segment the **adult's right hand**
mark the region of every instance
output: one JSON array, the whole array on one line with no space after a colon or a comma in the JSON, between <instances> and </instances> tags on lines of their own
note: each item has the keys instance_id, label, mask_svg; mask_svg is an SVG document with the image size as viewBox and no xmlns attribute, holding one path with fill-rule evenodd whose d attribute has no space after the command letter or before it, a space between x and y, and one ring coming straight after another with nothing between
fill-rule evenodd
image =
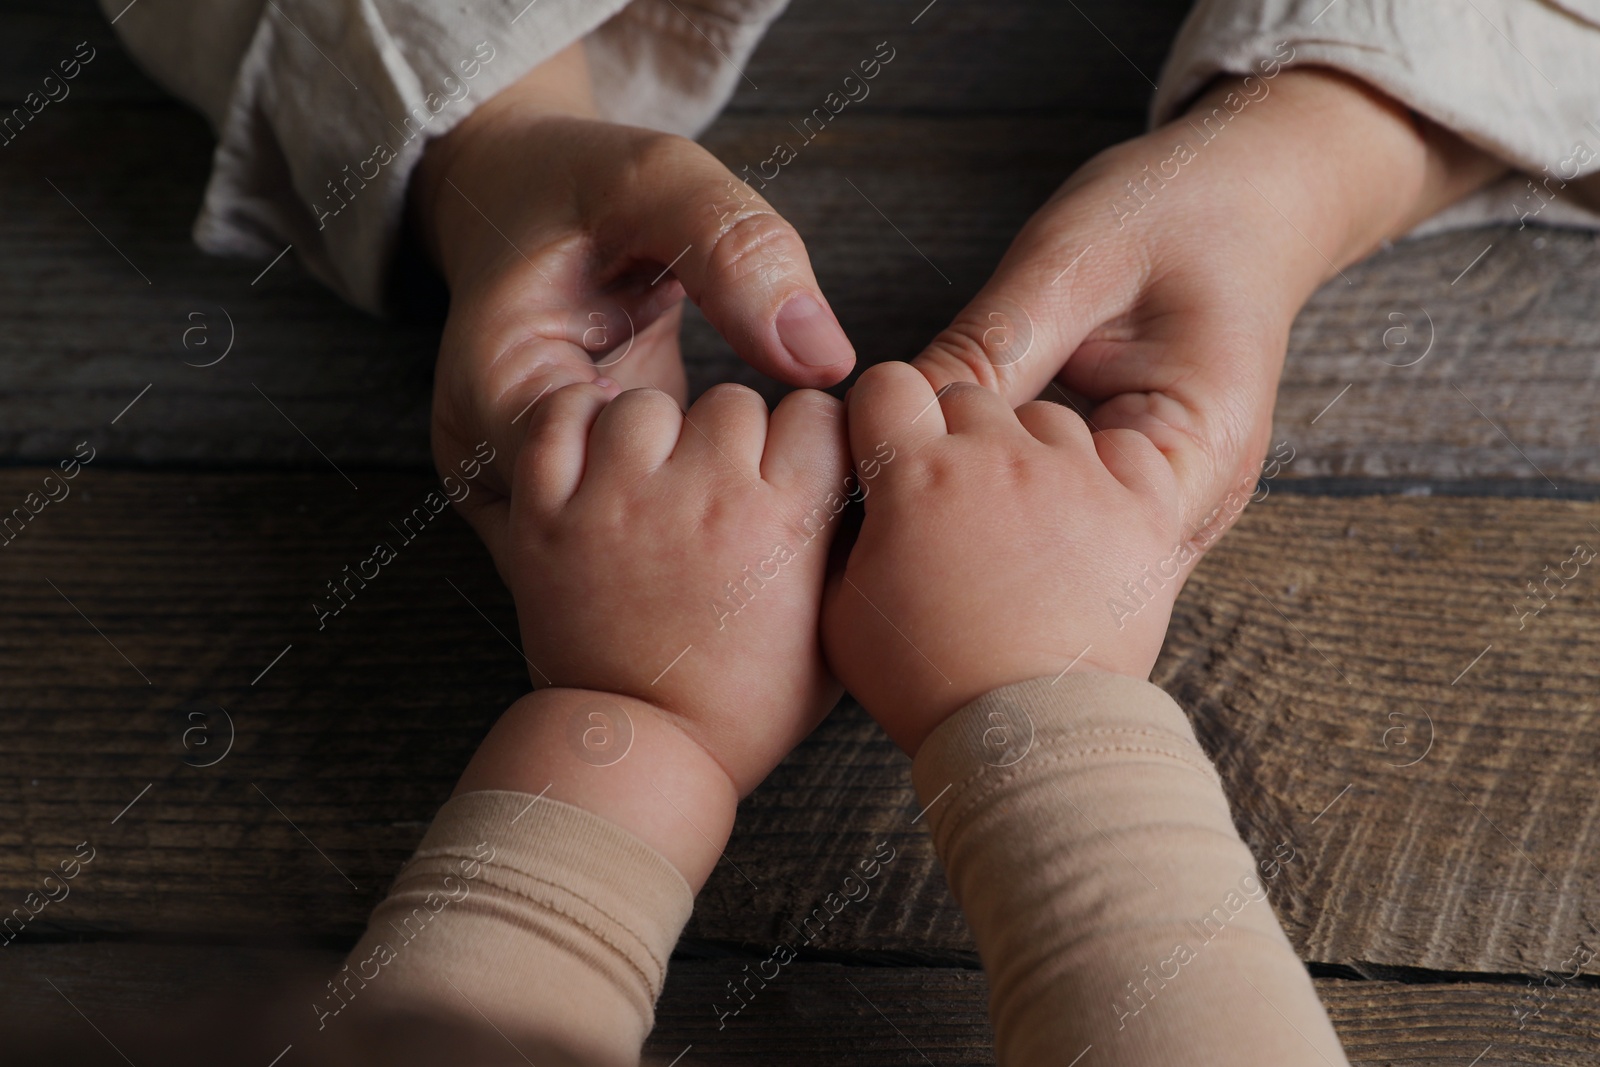
<instances>
[{"instance_id":1,"label":"adult's right hand","mask_svg":"<svg viewBox=\"0 0 1600 1067\"><path fill-rule=\"evenodd\" d=\"M822 295L800 236L770 205L698 144L681 137L596 119L581 47L574 46L481 105L456 128L430 146L414 182L412 200L422 234L450 288L451 302L436 373L432 442L437 468L455 474L487 440L495 455L461 507L506 575L504 539L512 475L535 402L567 384L597 381L610 395L634 387L658 387L682 404L688 399L678 340L682 300L686 294L745 361L771 378L799 387L824 387L842 380L854 366L854 351Z\"/></svg>"}]
</instances>

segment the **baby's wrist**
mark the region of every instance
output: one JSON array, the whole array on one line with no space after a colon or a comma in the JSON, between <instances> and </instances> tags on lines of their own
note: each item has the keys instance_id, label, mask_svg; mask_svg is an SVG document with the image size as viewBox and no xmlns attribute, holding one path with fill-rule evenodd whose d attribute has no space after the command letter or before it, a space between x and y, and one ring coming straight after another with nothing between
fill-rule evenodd
<instances>
[{"instance_id":1,"label":"baby's wrist","mask_svg":"<svg viewBox=\"0 0 1600 1067\"><path fill-rule=\"evenodd\" d=\"M663 709L637 698L589 690L551 688L532 693L513 704L490 731L458 783L455 793L494 790L520 791L580 807L615 823L663 855L697 893L715 866L732 828L739 793L720 764Z\"/></svg>"}]
</instances>

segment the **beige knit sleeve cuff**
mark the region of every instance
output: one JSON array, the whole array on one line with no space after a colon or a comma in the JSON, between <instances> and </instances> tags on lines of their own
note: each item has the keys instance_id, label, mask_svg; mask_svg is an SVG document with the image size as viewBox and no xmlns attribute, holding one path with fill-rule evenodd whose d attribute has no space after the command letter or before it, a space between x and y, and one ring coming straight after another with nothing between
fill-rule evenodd
<instances>
[{"instance_id":1,"label":"beige knit sleeve cuff","mask_svg":"<svg viewBox=\"0 0 1600 1067\"><path fill-rule=\"evenodd\" d=\"M664 981L670 953L692 910L693 893L668 860L613 823L563 802L513 792L487 791L462 794L447 802L369 922L365 935L333 982L318 1021L327 1026L345 1004L361 995L489 1020L502 1029L566 1050L587 1064L636 1063Z\"/></svg>"},{"instance_id":2,"label":"beige knit sleeve cuff","mask_svg":"<svg viewBox=\"0 0 1600 1067\"><path fill-rule=\"evenodd\" d=\"M1158 687L1137 679L1085 673L1006 686L971 703L935 730L913 760L913 778L953 893L963 908L988 975L998 1063L1011 1067L1068 1063L1091 1047L1099 1067L1131 1067L1180 1062L1193 1067L1344 1067L1345 1059L1305 969L1283 933L1266 895L1269 878L1236 832L1221 785L1181 709Z\"/></svg>"},{"instance_id":3,"label":"beige knit sleeve cuff","mask_svg":"<svg viewBox=\"0 0 1600 1067\"><path fill-rule=\"evenodd\" d=\"M1220 780L1197 740L1186 715L1164 691L1147 681L1101 672L1066 674L1056 681L1035 680L999 688L970 703L938 727L921 747L913 764L913 780L925 803L947 786L952 787L940 806L940 820L952 818L1003 782L1025 775L1024 760L1060 761L1073 755L1114 750L1141 751L1175 761L1220 789Z\"/></svg>"}]
</instances>

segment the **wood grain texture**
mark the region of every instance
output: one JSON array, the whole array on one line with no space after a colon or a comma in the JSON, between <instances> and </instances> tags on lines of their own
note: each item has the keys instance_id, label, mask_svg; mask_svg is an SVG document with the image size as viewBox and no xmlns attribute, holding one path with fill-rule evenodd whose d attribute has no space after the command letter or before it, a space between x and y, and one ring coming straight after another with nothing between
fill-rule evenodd
<instances>
[{"instance_id":1,"label":"wood grain texture","mask_svg":"<svg viewBox=\"0 0 1600 1067\"><path fill-rule=\"evenodd\" d=\"M431 484L424 476L351 471L359 492L332 471L292 475L156 475L94 469L79 473L72 496L48 507L1 553L0 582L8 608L0 636L0 739L0 857L8 897L21 898L82 840L98 852L70 899L43 912L29 927L38 935L90 925L116 930L223 931L265 942L354 931L416 842L490 721L529 686L521 656L494 627L516 638L508 597L466 524L447 511L408 543L392 528L421 504ZM399 556L320 631L312 600L332 601L324 584L371 554L378 540L393 545ZM36 472L9 471L0 478L8 505L40 482ZM205 769L185 764L217 760L228 738L221 708L230 715L237 736L228 757Z\"/></svg>"},{"instance_id":2,"label":"wood grain texture","mask_svg":"<svg viewBox=\"0 0 1600 1067\"><path fill-rule=\"evenodd\" d=\"M1296 318L1278 398L1273 441L1288 441L1298 450L1287 477L1328 476L1418 480L1523 479L1542 489L1600 482L1600 323L1593 311L1600 296L1600 235L1507 227L1458 232L1399 244L1346 272L1352 284L1336 278L1323 287Z\"/></svg>"},{"instance_id":3,"label":"wood grain texture","mask_svg":"<svg viewBox=\"0 0 1600 1067\"><path fill-rule=\"evenodd\" d=\"M674 962L647 1049L666 1061L692 1044L695 1062L738 1064L759 1063L922 1064L993 1064L992 1033L987 1024L987 985L981 971L925 968L870 968L798 963L779 989L765 990L720 1032L714 1007L726 996L725 983L743 974L740 963ZM1600 1034L1600 990L1573 985L1538 996L1524 984L1498 983L1421 984L1317 979L1315 985L1354 1067L1466 1067L1482 1054L1484 1065L1589 1065ZM1537 1007L1541 1011L1519 1028L1519 1015ZM1057 1061L1066 1066L1078 1050L1070 1049Z\"/></svg>"},{"instance_id":4,"label":"wood grain texture","mask_svg":"<svg viewBox=\"0 0 1600 1067\"><path fill-rule=\"evenodd\" d=\"M898 1063L993 1064L983 972L950 968L864 967L798 960L720 1031L714 1008L747 959L714 960L674 959L646 1050L664 1063L694 1046L683 1062L796 1065L822 1062L869 1067ZM1600 990L1574 984L1539 995L1524 984L1506 982L1408 983L1320 978L1314 983L1353 1064L1363 1067L1464 1067L1480 1055L1482 1064L1587 1067L1600 1034ZM196 1019L215 1019L209 998L237 995L290 973L328 973L337 968L342 953L330 950L281 951L105 943L16 947L16 965L0 970L0 1024L11 1034L27 1023L94 1040L83 1017L115 1039L150 1021L182 1033ZM276 1042L232 1050L245 1062L268 1062L294 1034ZM1537 1006L1540 1013L1519 1026L1519 1017Z\"/></svg>"},{"instance_id":5,"label":"wood grain texture","mask_svg":"<svg viewBox=\"0 0 1600 1067\"><path fill-rule=\"evenodd\" d=\"M364 557L428 491L425 477L351 469L358 492L335 474L161 474L91 468L0 554L0 588L9 606L0 635L0 900L17 899L84 839L100 852L72 899L41 914L29 936L113 930L257 940L350 938L417 840L489 722L526 687L508 598L463 523L443 515L320 633L310 602L343 565ZM1226 779L1241 829L1261 857L1286 840L1298 857L1271 885L1274 903L1302 957L1319 963L1519 974L1557 967L1581 943L1600 948L1589 891L1598 874L1596 682L1593 566L1587 567L1520 631L1511 611L1528 581L1599 538L1600 505L1569 501L1437 498L1311 498L1278 493L1250 509L1185 589L1156 679L1189 711ZM687 933L693 944L769 944L791 932L881 840L897 849L871 896L834 920L811 948L885 962L971 962L972 944L920 825L904 759L853 704L843 707L743 805L727 858L708 883ZM229 711L239 738L227 759L208 769L185 766L182 739L193 712ZM0 499L21 501L41 472L0 473Z\"/></svg>"},{"instance_id":6,"label":"wood grain texture","mask_svg":"<svg viewBox=\"0 0 1600 1067\"><path fill-rule=\"evenodd\" d=\"M1594 504L1563 501L1388 498L1321 499L1275 495L1208 559L1185 590L1155 678L1187 709L1226 781L1239 825L1259 856L1284 840L1301 856L1272 884L1273 902L1303 958L1338 963L1374 962L1458 971L1521 972L1554 967L1583 944L1600 947L1593 886L1600 871L1597 706L1596 613L1600 592L1592 565L1560 567L1577 544L1600 545L1600 511ZM1551 581L1547 607L1519 621L1529 581L1544 580L1545 568L1573 579Z\"/></svg>"}]
</instances>

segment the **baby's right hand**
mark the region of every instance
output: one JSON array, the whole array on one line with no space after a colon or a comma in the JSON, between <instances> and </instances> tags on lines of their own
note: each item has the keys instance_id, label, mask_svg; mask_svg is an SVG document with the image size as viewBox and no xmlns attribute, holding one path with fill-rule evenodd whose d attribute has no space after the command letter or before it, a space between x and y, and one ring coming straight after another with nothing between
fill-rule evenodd
<instances>
[{"instance_id":1,"label":"baby's right hand","mask_svg":"<svg viewBox=\"0 0 1600 1067\"><path fill-rule=\"evenodd\" d=\"M823 640L831 668L902 749L912 756L932 730L967 703L1000 686L1075 670L1107 672L1147 678L1160 651L1187 550L1178 515L1176 480L1168 461L1144 434L1118 428L1091 434L1083 420L1068 408L1045 402L1027 403L1015 411L994 392L963 382L936 394L921 372L904 363L888 363L867 369L849 394L848 423L854 456L878 456L877 470L858 472L869 487L864 523L843 575L831 584L824 603ZM891 460L881 462L884 441L893 449Z\"/></svg>"}]
</instances>

